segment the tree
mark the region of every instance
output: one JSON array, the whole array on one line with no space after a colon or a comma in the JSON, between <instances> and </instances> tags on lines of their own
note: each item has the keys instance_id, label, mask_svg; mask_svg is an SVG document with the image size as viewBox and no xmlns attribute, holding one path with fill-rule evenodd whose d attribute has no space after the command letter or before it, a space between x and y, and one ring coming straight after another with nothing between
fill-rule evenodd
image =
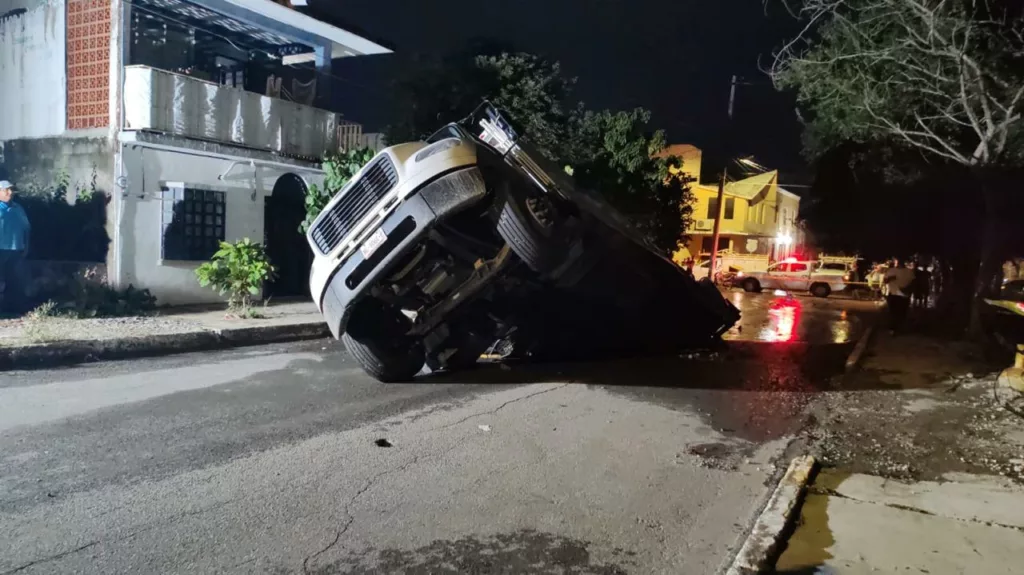
<instances>
[{"instance_id":1,"label":"tree","mask_svg":"<svg viewBox=\"0 0 1024 575\"><path fill-rule=\"evenodd\" d=\"M510 112L519 126L528 133L539 150L550 157L557 156L556 148L564 136L569 113L562 107L576 79L564 77L557 62L550 62L530 53L503 53L469 56L461 54L424 66L414 76L399 83L396 89L398 108L395 113L398 121L388 127L386 134L388 142L401 142L424 138L446 123L462 119L485 99Z\"/></svg>"},{"instance_id":2,"label":"tree","mask_svg":"<svg viewBox=\"0 0 1024 575\"><path fill-rule=\"evenodd\" d=\"M668 175L668 164L679 159L652 159L650 155L664 149L664 134L648 129L649 113L641 109L629 112L589 111L581 104L567 104L575 80L564 76L558 62L550 62L531 54L502 52L470 56L463 54L423 68L413 77L398 85L399 120L387 130L389 142L397 142L424 137L445 123L463 118L485 99L505 110L538 150L557 165L571 166L578 184L602 194L636 224L659 249L670 254L677 249L689 218L691 198L684 178Z\"/></svg>"},{"instance_id":3,"label":"tree","mask_svg":"<svg viewBox=\"0 0 1024 575\"><path fill-rule=\"evenodd\" d=\"M665 134L659 130L651 133L647 128L651 113L639 108L630 112L586 111L580 108L571 120L564 155L578 184L601 193L635 225L665 255L669 256L677 250L691 221L692 199L688 186L689 182L682 173L670 174L669 166L681 167L683 161L677 157L661 158L653 157L665 148Z\"/></svg>"},{"instance_id":4,"label":"tree","mask_svg":"<svg viewBox=\"0 0 1024 575\"><path fill-rule=\"evenodd\" d=\"M975 302L971 325L973 333L980 332L980 301L998 270L1002 227L1000 213L1004 200L1004 169L1024 162L1024 135L1021 118L1024 90L1024 20L995 2L980 0L804 0L791 9L807 23L803 31L778 52L770 72L779 89L794 89L805 118L805 145L809 155L816 158L845 141L915 150L933 166L953 165L965 168L975 177L986 216L974 292Z\"/></svg>"}]
</instances>

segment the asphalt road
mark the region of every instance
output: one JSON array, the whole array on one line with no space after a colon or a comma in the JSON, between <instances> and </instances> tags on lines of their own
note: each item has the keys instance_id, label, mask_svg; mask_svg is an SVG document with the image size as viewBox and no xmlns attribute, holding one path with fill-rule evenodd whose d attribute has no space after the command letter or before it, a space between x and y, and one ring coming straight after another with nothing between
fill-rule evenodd
<instances>
[{"instance_id":1,"label":"asphalt road","mask_svg":"<svg viewBox=\"0 0 1024 575\"><path fill-rule=\"evenodd\" d=\"M789 339L758 336L779 327L773 299L763 294L744 301L744 327L729 337L768 340L774 343L732 343L724 352L567 365L485 367L467 374L430 376L408 385L383 385L366 378L337 343L325 341L0 375L0 573L568 573L713 573L727 564L764 500L790 438L804 423L804 407L841 366L851 346L813 339L847 329L851 340L861 325L859 316L842 315L842 302L811 302L801 308Z\"/></svg>"}]
</instances>

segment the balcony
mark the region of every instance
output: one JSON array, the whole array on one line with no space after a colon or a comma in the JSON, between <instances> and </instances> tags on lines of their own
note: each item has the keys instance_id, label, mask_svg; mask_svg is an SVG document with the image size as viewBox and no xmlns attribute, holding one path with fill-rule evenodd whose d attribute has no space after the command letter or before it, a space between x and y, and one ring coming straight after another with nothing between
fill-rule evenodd
<instances>
[{"instance_id":1,"label":"balcony","mask_svg":"<svg viewBox=\"0 0 1024 575\"><path fill-rule=\"evenodd\" d=\"M337 114L317 108L146 66L125 66L124 93L125 129L151 131L272 151L291 156L316 159L339 149L339 120Z\"/></svg>"}]
</instances>

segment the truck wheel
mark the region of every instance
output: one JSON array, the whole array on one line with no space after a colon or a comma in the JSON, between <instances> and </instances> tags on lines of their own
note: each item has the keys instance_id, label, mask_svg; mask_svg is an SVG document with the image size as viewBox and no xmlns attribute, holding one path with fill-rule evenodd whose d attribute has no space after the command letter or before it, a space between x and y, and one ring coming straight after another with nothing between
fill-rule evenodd
<instances>
[{"instance_id":1,"label":"truck wheel","mask_svg":"<svg viewBox=\"0 0 1024 575\"><path fill-rule=\"evenodd\" d=\"M548 273L557 268L564 256L564 248L557 232L560 217L548 198L538 195L522 195L507 191L502 197L502 204L497 223L497 231L513 252L532 270L539 273Z\"/></svg>"},{"instance_id":2,"label":"truck wheel","mask_svg":"<svg viewBox=\"0 0 1024 575\"><path fill-rule=\"evenodd\" d=\"M759 283L755 278L749 278L744 280L742 286L744 291L752 293L757 293L761 291L761 287Z\"/></svg>"},{"instance_id":3,"label":"truck wheel","mask_svg":"<svg viewBox=\"0 0 1024 575\"><path fill-rule=\"evenodd\" d=\"M347 350L355 359L366 373L383 383L404 382L410 381L420 370L424 363L424 357L422 349L416 343L409 341L405 342L359 341L346 332L341 338Z\"/></svg>"},{"instance_id":4,"label":"truck wheel","mask_svg":"<svg viewBox=\"0 0 1024 575\"><path fill-rule=\"evenodd\" d=\"M813 296L821 298L826 298L831 294L831 289L829 285L824 283L815 283L810 286L810 292Z\"/></svg>"},{"instance_id":5,"label":"truck wheel","mask_svg":"<svg viewBox=\"0 0 1024 575\"><path fill-rule=\"evenodd\" d=\"M410 322L400 311L368 301L360 305L349 324L349 329L340 337L346 348L365 372L379 381L386 383L410 381L420 370L424 363L424 351L420 342L404 334Z\"/></svg>"}]
</instances>

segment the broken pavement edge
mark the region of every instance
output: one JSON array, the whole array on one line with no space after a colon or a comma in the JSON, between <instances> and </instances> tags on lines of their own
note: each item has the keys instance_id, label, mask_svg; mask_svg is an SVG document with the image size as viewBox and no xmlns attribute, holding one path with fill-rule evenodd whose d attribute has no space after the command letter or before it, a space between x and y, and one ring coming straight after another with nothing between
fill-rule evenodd
<instances>
[{"instance_id":1,"label":"broken pavement edge","mask_svg":"<svg viewBox=\"0 0 1024 575\"><path fill-rule=\"evenodd\" d=\"M305 322L289 325L251 326L215 330L211 329L179 333L96 340L70 340L21 346L0 347L0 371L14 369L48 367L94 361L148 357L284 342L324 338L330 335L327 324L319 322Z\"/></svg>"},{"instance_id":2,"label":"broken pavement edge","mask_svg":"<svg viewBox=\"0 0 1024 575\"><path fill-rule=\"evenodd\" d=\"M751 575L770 571L784 549L784 545L799 518L800 508L807 491L808 486L816 474L818 466L814 456L804 455L793 459L762 512L755 522L747 538L727 571L725 575Z\"/></svg>"}]
</instances>

